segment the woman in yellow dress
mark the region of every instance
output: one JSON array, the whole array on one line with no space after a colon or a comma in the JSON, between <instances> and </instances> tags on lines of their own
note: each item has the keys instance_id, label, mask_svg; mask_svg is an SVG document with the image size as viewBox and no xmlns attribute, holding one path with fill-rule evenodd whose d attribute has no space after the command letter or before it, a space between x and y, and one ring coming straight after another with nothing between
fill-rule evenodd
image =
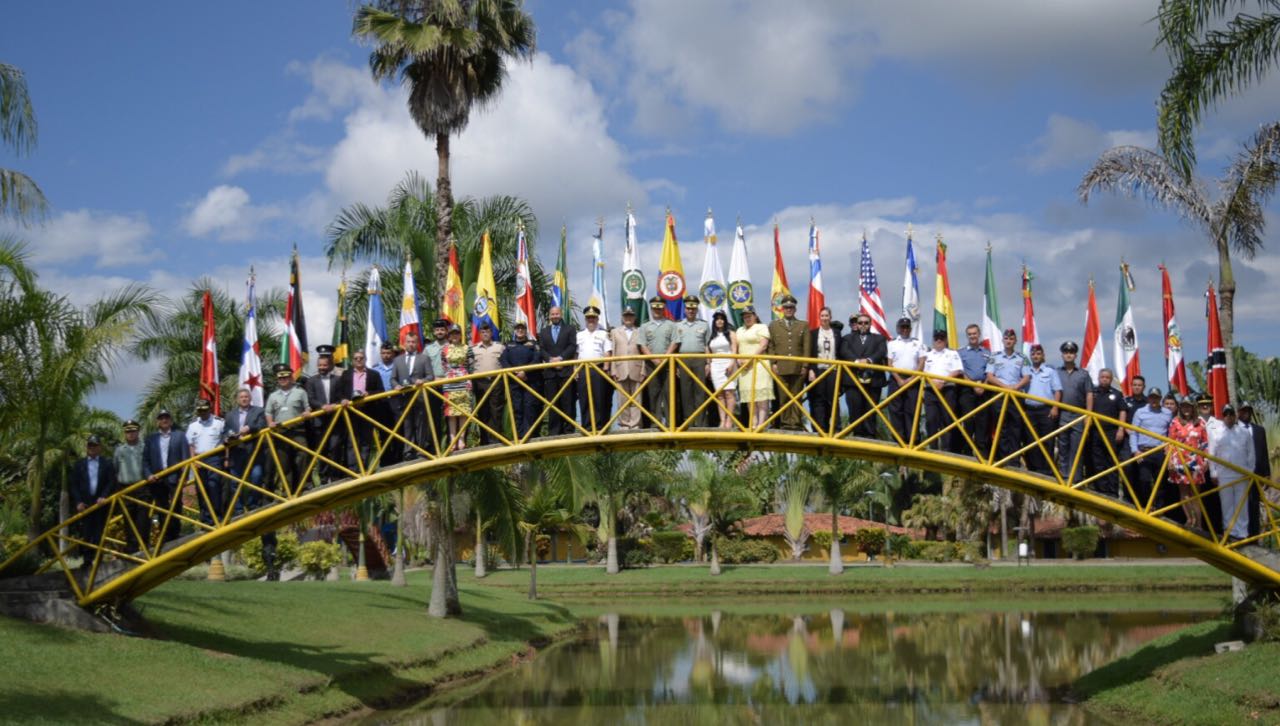
<instances>
[{"instance_id":1,"label":"woman in yellow dress","mask_svg":"<svg viewBox=\"0 0 1280 726\"><path fill-rule=\"evenodd\" d=\"M769 370L768 361L758 360L753 363L746 361L737 362L745 368L738 379L738 388L741 401L748 404L749 410L748 420L753 428L762 428L770 410L770 403L774 398L774 382ZM736 332L737 348L735 352L744 355L763 355L768 351L770 338L767 326L761 324L753 307L748 305L742 309L743 325Z\"/></svg>"},{"instance_id":2,"label":"woman in yellow dress","mask_svg":"<svg viewBox=\"0 0 1280 726\"><path fill-rule=\"evenodd\" d=\"M472 411L472 381L466 380L445 383L440 387L446 399L443 413L446 418L453 450L466 449L465 434L458 436L464 420ZM449 329L446 345L442 346L441 353L445 379L459 378L472 372L474 368L474 355L472 349L462 341L461 328L454 323Z\"/></svg>"}]
</instances>

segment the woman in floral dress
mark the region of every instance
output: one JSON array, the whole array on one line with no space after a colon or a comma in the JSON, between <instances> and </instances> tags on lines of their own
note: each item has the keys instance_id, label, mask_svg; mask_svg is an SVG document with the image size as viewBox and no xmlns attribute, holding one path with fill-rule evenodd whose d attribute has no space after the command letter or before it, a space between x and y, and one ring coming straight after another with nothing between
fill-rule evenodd
<instances>
[{"instance_id":1,"label":"woman in floral dress","mask_svg":"<svg viewBox=\"0 0 1280 726\"><path fill-rule=\"evenodd\" d=\"M1182 444L1190 449L1171 449L1167 470L1168 480L1178 486L1188 528L1198 529L1201 525L1201 502L1190 500L1205 481L1206 460L1193 450L1206 451L1208 444L1208 435L1205 425L1196 414L1195 408L1189 397L1178 404L1178 416L1171 421L1168 433L1169 438Z\"/></svg>"},{"instance_id":2,"label":"woman in floral dress","mask_svg":"<svg viewBox=\"0 0 1280 726\"><path fill-rule=\"evenodd\" d=\"M459 430L463 428L463 419L472 413L472 382L468 380L448 380L460 378L472 372L474 365L474 355L470 347L462 342L461 330L457 324L450 326L447 338L447 342L441 349L444 377L447 382L440 387L445 397L444 415L448 425L450 440L453 441L452 450L461 450L466 448L465 435L459 436Z\"/></svg>"}]
</instances>

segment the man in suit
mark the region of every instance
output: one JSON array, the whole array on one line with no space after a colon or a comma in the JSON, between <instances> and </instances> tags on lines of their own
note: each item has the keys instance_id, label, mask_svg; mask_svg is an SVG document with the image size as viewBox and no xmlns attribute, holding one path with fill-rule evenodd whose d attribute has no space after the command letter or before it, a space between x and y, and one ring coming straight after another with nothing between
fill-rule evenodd
<instances>
[{"instance_id":1,"label":"man in suit","mask_svg":"<svg viewBox=\"0 0 1280 726\"><path fill-rule=\"evenodd\" d=\"M330 413L312 418L308 430L308 440L311 448L319 451L326 457L336 462L341 461L347 443L345 426L338 425L326 436L335 417L332 413L340 400L336 395L339 376L334 371L333 355L334 347L330 345L316 346L317 358L317 373L305 380L304 387L312 411L326 411ZM335 478L335 472L328 464L322 463L317 466L322 482L329 483Z\"/></svg>"},{"instance_id":2,"label":"man in suit","mask_svg":"<svg viewBox=\"0 0 1280 726\"><path fill-rule=\"evenodd\" d=\"M838 416L838 405L834 402L835 383L838 370L827 373L839 357L842 323L832 321L832 313L830 307L822 307L819 316L819 327L809 332L811 353L824 362L815 365L809 370L807 379L812 385L808 396L811 416L821 430L832 431Z\"/></svg>"},{"instance_id":3,"label":"man in suit","mask_svg":"<svg viewBox=\"0 0 1280 726\"><path fill-rule=\"evenodd\" d=\"M1265 428L1259 423L1254 421L1254 408L1250 402L1244 402L1239 406L1238 415L1239 421L1250 430L1254 446L1254 465L1253 472L1264 479L1271 479L1270 453L1267 444L1267 434ZM1260 528L1262 521L1260 514L1261 504L1257 487L1250 487L1248 503L1249 513L1249 535L1254 536L1260 533Z\"/></svg>"},{"instance_id":4,"label":"man in suit","mask_svg":"<svg viewBox=\"0 0 1280 726\"><path fill-rule=\"evenodd\" d=\"M90 435L86 442L86 456L73 464L70 475L69 491L74 508L77 513L104 502L116 488L116 475L113 462L102 454L101 442L96 435ZM110 508L104 506L97 509L81 520L81 537L88 545L96 546L102 538ZM86 547L83 551L85 567L91 566L95 552Z\"/></svg>"},{"instance_id":5,"label":"man in suit","mask_svg":"<svg viewBox=\"0 0 1280 726\"><path fill-rule=\"evenodd\" d=\"M428 449L427 420L427 408L421 396L406 413L402 411L408 406L412 396L407 390L421 383L435 380L429 356L419 351L419 342L416 333L409 333L405 335L404 353L397 357L393 365L391 380L394 389L405 391L400 397L400 405L404 422L401 434L416 446ZM403 459L408 460L417 453L406 443L403 447ZM437 442L441 432L437 431L435 437ZM431 395L424 389L423 396Z\"/></svg>"},{"instance_id":6,"label":"man in suit","mask_svg":"<svg viewBox=\"0 0 1280 726\"><path fill-rule=\"evenodd\" d=\"M252 396L249 388L243 387L237 391L235 407L228 411L224 419L224 430L228 447L224 464L231 477L244 480L255 486L262 487L264 463L269 457L269 453L265 447L249 463L256 443L249 438L268 427L264 408L252 405ZM235 502L235 512L240 515L244 510L256 508L261 503L261 493L250 487L233 481L229 484L232 494L237 488L241 491Z\"/></svg>"},{"instance_id":7,"label":"man in suit","mask_svg":"<svg viewBox=\"0 0 1280 726\"><path fill-rule=\"evenodd\" d=\"M786 430L799 431L803 429L802 402L799 395L805 384L808 364L793 359L812 357L812 341L806 321L795 318L797 302L793 296L785 295L781 302L784 318L770 322L768 328L770 336L770 352L777 355L773 360L772 369L780 381L776 386L775 404L782 412L780 416L780 427Z\"/></svg>"},{"instance_id":8,"label":"man in suit","mask_svg":"<svg viewBox=\"0 0 1280 726\"><path fill-rule=\"evenodd\" d=\"M634 310L625 306L622 312L622 325L614 328L609 334L612 344L612 356L619 357L641 355L642 337L640 330L635 326L636 314ZM610 373L626 395L635 395L646 375L646 366L643 360L611 361ZM617 419L618 427L623 430L633 430L641 427L641 408L643 401L636 403L627 403L624 394L619 393L619 405L624 406L619 413Z\"/></svg>"},{"instance_id":9,"label":"man in suit","mask_svg":"<svg viewBox=\"0 0 1280 726\"><path fill-rule=\"evenodd\" d=\"M367 366L367 357L364 350L356 350L352 355L352 366L341 375L337 388L337 397L342 406L357 405L361 413L384 425L388 425L385 398L367 402L361 402L367 396L384 392L383 379L377 372ZM359 461L366 469L371 463L370 458L374 451L374 426L357 413L351 413L350 416L356 439L345 451L346 463L355 470ZM380 431L377 437L385 438Z\"/></svg>"},{"instance_id":10,"label":"man in suit","mask_svg":"<svg viewBox=\"0 0 1280 726\"><path fill-rule=\"evenodd\" d=\"M841 360L859 364L884 365L887 358L887 342L883 336L872 330L872 318L861 312L850 317L851 332L842 338L839 356ZM879 401L885 380L883 371L864 369L851 369L850 378L841 384L845 392L845 398L851 421L855 421L867 414ZM855 427L855 434L867 438L876 438L879 415L871 414Z\"/></svg>"},{"instance_id":11,"label":"man in suit","mask_svg":"<svg viewBox=\"0 0 1280 726\"><path fill-rule=\"evenodd\" d=\"M556 412L548 412L548 435L563 434L572 430L576 400L574 384L569 381L573 369L568 366L543 369L543 396L555 406ZM575 360L577 356L577 330L572 324L563 320L563 310L555 305L548 312L549 323L539 332L538 345L543 363L556 363Z\"/></svg>"},{"instance_id":12,"label":"man in suit","mask_svg":"<svg viewBox=\"0 0 1280 726\"><path fill-rule=\"evenodd\" d=\"M176 471L161 474L164 470L189 458L190 454L185 435L174 430L172 416L168 411L162 409L156 416L157 431L147 436L144 442L144 474L147 479L150 499L158 509L152 513L157 524L164 527L162 542L171 541L179 535L180 526L181 502L178 498L178 484L182 472ZM147 531L142 534L150 541L151 518L144 520Z\"/></svg>"}]
</instances>

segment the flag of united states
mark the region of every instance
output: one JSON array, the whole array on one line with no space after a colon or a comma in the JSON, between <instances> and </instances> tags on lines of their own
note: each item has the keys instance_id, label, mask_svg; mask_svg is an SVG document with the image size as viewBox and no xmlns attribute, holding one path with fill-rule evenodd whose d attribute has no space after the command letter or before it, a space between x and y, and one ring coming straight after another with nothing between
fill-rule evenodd
<instances>
[{"instance_id":1,"label":"flag of united states","mask_svg":"<svg viewBox=\"0 0 1280 726\"><path fill-rule=\"evenodd\" d=\"M860 267L859 312L871 318L873 330L878 333L888 338L889 332L885 321L878 281L867 240L863 238L862 245Z\"/></svg>"}]
</instances>

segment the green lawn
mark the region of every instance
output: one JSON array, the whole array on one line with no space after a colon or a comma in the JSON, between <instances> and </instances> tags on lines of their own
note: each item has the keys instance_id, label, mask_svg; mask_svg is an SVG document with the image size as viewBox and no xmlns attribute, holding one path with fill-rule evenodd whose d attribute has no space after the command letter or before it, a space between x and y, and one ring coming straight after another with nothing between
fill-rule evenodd
<instances>
[{"instance_id":1,"label":"green lawn","mask_svg":"<svg viewBox=\"0 0 1280 726\"><path fill-rule=\"evenodd\" d=\"M1086 707L1123 723L1137 723L1216 726L1220 724L1280 724L1280 643L1256 643L1239 652L1214 654L1214 643L1235 639L1230 622L1213 621L1195 625L1152 641L1127 657L1091 672L1075 684L1074 691L1087 699Z\"/></svg>"}]
</instances>

